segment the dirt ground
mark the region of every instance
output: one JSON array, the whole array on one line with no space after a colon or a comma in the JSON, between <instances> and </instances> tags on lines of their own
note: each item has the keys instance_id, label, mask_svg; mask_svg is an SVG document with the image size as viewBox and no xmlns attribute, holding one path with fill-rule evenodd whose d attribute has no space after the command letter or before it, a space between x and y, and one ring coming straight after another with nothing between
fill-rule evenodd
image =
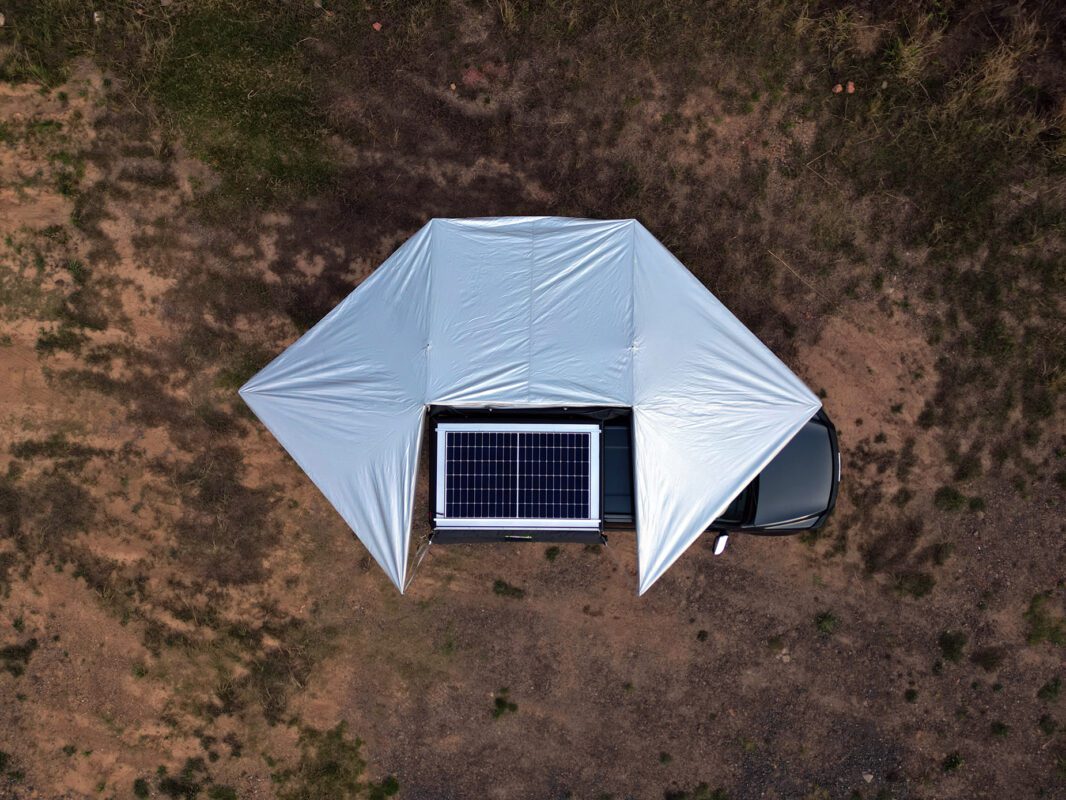
<instances>
[{"instance_id":1,"label":"dirt ground","mask_svg":"<svg viewBox=\"0 0 1066 800\"><path fill-rule=\"evenodd\" d=\"M886 180L872 189L825 157L827 124L858 112L834 73L799 79L822 106L804 111L772 92L750 93L738 66L725 60L669 70L637 57L622 77L562 46L533 55L507 40L511 3L485 8L449 3L457 28L439 59L397 67L389 55L344 56L326 40L329 143L341 166L328 189L248 205L265 187L240 183L137 95L126 75L81 57L59 83L0 81L0 798L344 798L803 799L1066 798L1066 654L1063 376L1063 219L944 254L949 222L914 233L916 203ZM734 539L720 558L701 540L643 597L637 597L635 539L615 533L607 546L469 545L432 548L401 597L322 496L237 397L236 388L339 301L430 217L522 214L638 218L818 393L841 432L843 488L832 522L815 536ZM1061 176L1014 173L1005 174L992 208L1001 222L1062 206ZM849 27L857 60L877 51L888 31L873 23Z\"/></svg>"}]
</instances>

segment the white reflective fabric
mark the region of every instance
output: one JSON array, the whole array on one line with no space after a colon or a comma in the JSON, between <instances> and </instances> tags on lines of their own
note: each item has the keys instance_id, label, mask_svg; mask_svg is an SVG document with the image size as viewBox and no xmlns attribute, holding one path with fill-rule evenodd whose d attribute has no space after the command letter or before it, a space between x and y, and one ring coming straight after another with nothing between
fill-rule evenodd
<instances>
[{"instance_id":1,"label":"white reflective fabric","mask_svg":"<svg viewBox=\"0 0 1066 800\"><path fill-rule=\"evenodd\" d=\"M817 398L638 222L529 217L463 220L432 220L327 316L240 389L242 397L332 503L400 590L405 588L417 462L424 411L431 404L526 407L611 405L632 407L635 432L635 483L640 591L644 593L821 406Z\"/></svg>"}]
</instances>

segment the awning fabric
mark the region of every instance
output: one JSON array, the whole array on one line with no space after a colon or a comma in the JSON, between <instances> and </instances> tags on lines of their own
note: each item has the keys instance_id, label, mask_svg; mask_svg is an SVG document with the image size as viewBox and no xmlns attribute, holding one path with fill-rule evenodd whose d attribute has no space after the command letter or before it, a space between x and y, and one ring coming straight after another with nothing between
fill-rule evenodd
<instances>
[{"instance_id":1,"label":"awning fabric","mask_svg":"<svg viewBox=\"0 0 1066 800\"><path fill-rule=\"evenodd\" d=\"M406 586L418 456L424 414L429 405L534 407L623 405L633 410L636 513L640 594L661 576L821 406L818 398L637 221L521 217L481 219L432 219L330 313L241 388L240 395L329 500L401 592Z\"/></svg>"}]
</instances>

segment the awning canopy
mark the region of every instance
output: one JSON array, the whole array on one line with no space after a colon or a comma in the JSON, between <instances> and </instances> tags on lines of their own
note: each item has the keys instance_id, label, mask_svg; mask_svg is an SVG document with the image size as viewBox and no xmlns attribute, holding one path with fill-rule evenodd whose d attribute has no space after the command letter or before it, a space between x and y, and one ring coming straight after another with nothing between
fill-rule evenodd
<instances>
[{"instance_id":1,"label":"awning canopy","mask_svg":"<svg viewBox=\"0 0 1066 800\"><path fill-rule=\"evenodd\" d=\"M335 507L401 592L406 585L418 455L424 414L429 405L534 407L615 405L633 408L634 466L640 593L647 591L820 407L820 400L638 222L524 217L431 220L322 320L247 383L239 394Z\"/></svg>"}]
</instances>

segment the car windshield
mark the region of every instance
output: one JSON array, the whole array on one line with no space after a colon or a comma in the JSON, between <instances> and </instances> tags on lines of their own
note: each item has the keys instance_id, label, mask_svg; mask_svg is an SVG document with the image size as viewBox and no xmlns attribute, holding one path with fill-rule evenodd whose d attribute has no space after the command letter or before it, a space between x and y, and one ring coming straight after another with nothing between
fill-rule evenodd
<instances>
[{"instance_id":1,"label":"car windshield","mask_svg":"<svg viewBox=\"0 0 1066 800\"><path fill-rule=\"evenodd\" d=\"M828 429L818 421L810 421L771 462L759 476L759 493L754 524L758 526L770 526L822 513L828 506L832 492L833 476L832 448Z\"/></svg>"}]
</instances>

